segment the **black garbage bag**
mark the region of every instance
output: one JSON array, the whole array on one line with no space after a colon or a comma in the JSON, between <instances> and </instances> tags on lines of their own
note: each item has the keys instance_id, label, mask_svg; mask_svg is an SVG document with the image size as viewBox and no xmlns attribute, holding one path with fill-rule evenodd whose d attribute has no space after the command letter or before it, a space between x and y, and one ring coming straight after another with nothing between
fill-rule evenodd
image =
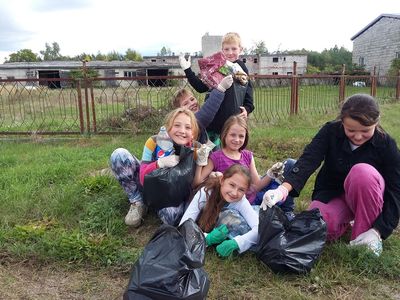
<instances>
[{"instance_id":1,"label":"black garbage bag","mask_svg":"<svg viewBox=\"0 0 400 300\"><path fill-rule=\"evenodd\" d=\"M179 299L205 299L207 295L209 287L209 281L207 273L203 269L206 248L204 236L201 230L191 218L177 228L169 225L165 225L160 226L146 246L142 254L133 267L131 273L131 277L123 298L124 300L139 299L158 299L162 300Z\"/></svg>"},{"instance_id":2,"label":"black garbage bag","mask_svg":"<svg viewBox=\"0 0 400 300\"><path fill-rule=\"evenodd\" d=\"M279 207L275 205L265 211L261 209L259 215L259 242L257 254L257 258L277 273L296 273L301 274L309 272L319 257L322 251L326 241L327 229L325 221L322 219L319 209L308 210L297 214L293 220L289 221L286 216Z\"/></svg>"},{"instance_id":3,"label":"black garbage bag","mask_svg":"<svg viewBox=\"0 0 400 300\"><path fill-rule=\"evenodd\" d=\"M183 146L175 150L180 159L178 165L172 168L159 168L144 176L144 180L143 191L144 201L147 206L153 209L158 210L167 207L174 207L178 206L183 202L189 199L192 189L191 185L194 177L195 166L194 153L193 148L183 147Z\"/></svg>"}]
</instances>

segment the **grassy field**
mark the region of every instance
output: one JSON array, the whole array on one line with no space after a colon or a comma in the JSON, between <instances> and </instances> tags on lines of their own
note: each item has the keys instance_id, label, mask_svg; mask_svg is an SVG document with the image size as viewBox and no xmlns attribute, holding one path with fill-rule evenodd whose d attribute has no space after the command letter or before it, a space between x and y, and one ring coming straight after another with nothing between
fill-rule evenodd
<instances>
[{"instance_id":1,"label":"grassy field","mask_svg":"<svg viewBox=\"0 0 400 300\"><path fill-rule=\"evenodd\" d=\"M114 178L100 174L100 170L107 167L110 154L116 147L125 147L139 156L147 135L130 135L65 138L60 137L46 138L35 135L28 138L12 139L4 137L1 143L0 176L0 254L1 259L0 278L0 299L10 299L86 299L90 298L105 299L120 298L129 280L129 270L160 223L154 215L148 215L143 225L137 229L129 228L122 222L128 208L127 198ZM209 299L400 299L400 234L398 229L383 245L384 251L381 257L376 258L361 249L349 249L347 239L326 246L320 259L310 274L302 276L286 275L276 275L258 261L252 252L224 260L220 259L212 248L207 250L205 268L211 280ZM305 114L260 127L251 129L249 148L254 151L259 172L263 173L273 162L290 157L298 157L305 146L323 123L336 117L331 113L314 116ZM385 129L400 142L400 104L382 105L382 122ZM31 295L22 291L26 277L20 273L50 276L53 280L38 283L35 290L30 284ZM304 210L309 203L313 181L312 176L296 203L296 211ZM43 293L58 282L65 286L75 277L74 283L60 295Z\"/></svg>"}]
</instances>

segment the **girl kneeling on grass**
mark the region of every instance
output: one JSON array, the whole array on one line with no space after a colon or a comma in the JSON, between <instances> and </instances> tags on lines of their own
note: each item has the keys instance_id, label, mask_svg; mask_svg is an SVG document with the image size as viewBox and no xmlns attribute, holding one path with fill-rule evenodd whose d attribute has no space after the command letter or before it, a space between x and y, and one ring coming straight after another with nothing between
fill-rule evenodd
<instances>
[{"instance_id":1,"label":"girl kneeling on grass","mask_svg":"<svg viewBox=\"0 0 400 300\"><path fill-rule=\"evenodd\" d=\"M297 196L300 192L309 178L323 161L323 164L317 175L310 208L318 208L327 224L327 240L336 240L344 234L354 221L352 228L350 245L364 245L376 255L380 255L382 251L382 239L388 238L399 223L400 209L400 154L395 141L380 125L380 113L378 105L373 97L366 94L357 94L348 98L344 103L337 119L325 124L305 148L303 153L289 174L285 178L283 184L278 189L265 192L262 208L270 207L280 201L284 201L288 193Z\"/></svg>"},{"instance_id":2,"label":"girl kneeling on grass","mask_svg":"<svg viewBox=\"0 0 400 300\"><path fill-rule=\"evenodd\" d=\"M196 193L189 205L180 222L180 224L184 223L189 218L193 219L206 234L206 246L217 245L216 249L218 254L223 257L229 257L236 249L240 253L244 252L257 243L258 237L258 216L251 206L245 195L249 188L251 183L251 179L249 171L246 167L238 164L234 164L225 171L222 176L210 178L205 182L203 187ZM248 224L247 231L236 227L241 226L238 220L238 214ZM237 236L232 236L232 232L236 232ZM222 214L227 211L231 212L231 214ZM231 239L227 238L231 232ZM221 224L218 228L216 224Z\"/></svg>"},{"instance_id":3,"label":"girl kneeling on grass","mask_svg":"<svg viewBox=\"0 0 400 300\"><path fill-rule=\"evenodd\" d=\"M125 218L125 224L136 227L140 226L147 209L143 202L143 198L142 189L145 175L158 168L174 168L179 162L179 157L172 152L168 153L164 152L156 143L156 136L152 136L146 142L144 146L141 162L127 150L123 148L119 148L114 151L111 156L110 161L111 168L116 178L122 186L128 196L130 204L130 208ZM198 127L196 119L193 112L185 108L178 108L169 113L166 118L165 126L169 136L177 146L192 146L198 135ZM180 219L184 211L184 203L176 207L166 207L157 211L158 217L166 224L175 225Z\"/></svg>"}]
</instances>

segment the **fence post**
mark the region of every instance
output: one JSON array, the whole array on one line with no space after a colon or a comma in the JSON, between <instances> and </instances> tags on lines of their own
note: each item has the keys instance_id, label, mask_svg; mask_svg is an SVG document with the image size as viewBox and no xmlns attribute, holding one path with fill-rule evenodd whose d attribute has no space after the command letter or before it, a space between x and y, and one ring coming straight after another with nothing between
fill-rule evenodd
<instances>
[{"instance_id":1,"label":"fence post","mask_svg":"<svg viewBox=\"0 0 400 300\"><path fill-rule=\"evenodd\" d=\"M298 112L299 101L298 96L298 87L297 68L297 63L295 60L293 63L293 68L291 86L291 94L290 111L290 115L297 114Z\"/></svg>"},{"instance_id":2,"label":"fence post","mask_svg":"<svg viewBox=\"0 0 400 300\"><path fill-rule=\"evenodd\" d=\"M399 100L400 98L400 70L398 70L397 78L396 91L396 100Z\"/></svg>"},{"instance_id":3,"label":"fence post","mask_svg":"<svg viewBox=\"0 0 400 300\"><path fill-rule=\"evenodd\" d=\"M81 84L81 80L77 79L79 80L76 80L76 85L78 97L78 109L79 113L80 129L81 134L85 133L84 132L84 123L83 112L82 101Z\"/></svg>"},{"instance_id":4,"label":"fence post","mask_svg":"<svg viewBox=\"0 0 400 300\"><path fill-rule=\"evenodd\" d=\"M345 64L342 64L342 70L339 83L339 104L343 103L343 102L345 98L345 91L346 81L345 68Z\"/></svg>"},{"instance_id":5,"label":"fence post","mask_svg":"<svg viewBox=\"0 0 400 300\"><path fill-rule=\"evenodd\" d=\"M83 76L84 80L85 102L86 118L87 126L87 133L90 133L90 118L89 107L88 90L88 86L87 71L86 60L82 60L83 66Z\"/></svg>"},{"instance_id":6,"label":"fence post","mask_svg":"<svg viewBox=\"0 0 400 300\"><path fill-rule=\"evenodd\" d=\"M376 66L374 66L373 72L371 80L371 89L370 93L372 97L375 97L376 95Z\"/></svg>"}]
</instances>

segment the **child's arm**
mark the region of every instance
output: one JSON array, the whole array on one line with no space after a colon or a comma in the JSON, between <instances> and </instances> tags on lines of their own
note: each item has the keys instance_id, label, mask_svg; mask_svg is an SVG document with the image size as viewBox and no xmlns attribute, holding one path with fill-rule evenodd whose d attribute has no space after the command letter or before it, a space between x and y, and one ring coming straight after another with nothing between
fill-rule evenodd
<instances>
[{"instance_id":1,"label":"child's arm","mask_svg":"<svg viewBox=\"0 0 400 300\"><path fill-rule=\"evenodd\" d=\"M241 214L251 229L251 230L246 233L242 235L236 236L234 239L237 243L239 247L239 253L242 253L250 248L251 246L256 244L258 239L258 224L259 219L258 215L255 211L251 206L248 200L244 196L238 203L234 203L233 207Z\"/></svg>"},{"instance_id":2,"label":"child's arm","mask_svg":"<svg viewBox=\"0 0 400 300\"><path fill-rule=\"evenodd\" d=\"M190 218L194 221L196 221L198 216L200 212L201 207L205 206L206 196L204 190L205 189L200 189L195 195L190 203L183 216L179 224L179 226L184 223L184 222Z\"/></svg>"},{"instance_id":3,"label":"child's arm","mask_svg":"<svg viewBox=\"0 0 400 300\"><path fill-rule=\"evenodd\" d=\"M186 77L191 86L198 92L201 93L207 92L209 89L209 87L201 81L201 79L193 72L191 68L187 68L189 69L184 70Z\"/></svg>"},{"instance_id":4,"label":"child's arm","mask_svg":"<svg viewBox=\"0 0 400 300\"><path fill-rule=\"evenodd\" d=\"M257 192L261 190L262 188L266 186L271 182L271 178L267 176L264 176L261 180L256 168L255 163L254 156L253 156L251 161L250 168L250 172L252 183L252 184Z\"/></svg>"},{"instance_id":5,"label":"child's arm","mask_svg":"<svg viewBox=\"0 0 400 300\"><path fill-rule=\"evenodd\" d=\"M214 167L213 161L209 158L208 160L208 164L207 165L203 167L197 166L196 167L195 173L192 185L193 187L194 188L195 188L208 178L208 177L212 171L213 171Z\"/></svg>"},{"instance_id":6,"label":"child's arm","mask_svg":"<svg viewBox=\"0 0 400 300\"><path fill-rule=\"evenodd\" d=\"M210 94L209 97L206 102L205 102L197 113L195 113L196 118L200 126L204 127L202 128L207 128L210 123L211 123L220 107L221 104L224 98L225 93L220 91L216 89L213 89Z\"/></svg>"}]
</instances>

